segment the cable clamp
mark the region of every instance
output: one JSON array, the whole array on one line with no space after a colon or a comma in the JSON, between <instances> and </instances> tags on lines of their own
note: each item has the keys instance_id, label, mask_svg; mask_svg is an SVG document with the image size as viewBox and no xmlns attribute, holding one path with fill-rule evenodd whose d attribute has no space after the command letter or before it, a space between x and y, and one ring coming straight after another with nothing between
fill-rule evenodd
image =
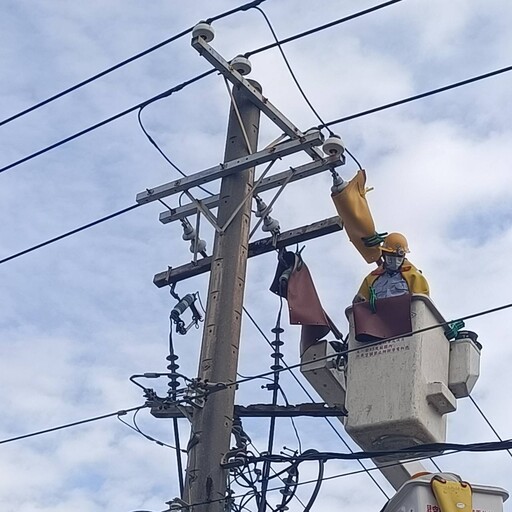
<instances>
[{"instance_id":1,"label":"cable clamp","mask_svg":"<svg viewBox=\"0 0 512 512\"><path fill-rule=\"evenodd\" d=\"M190 510L190 504L177 497L172 500L165 503L168 505L170 511L186 511L186 512Z\"/></svg>"}]
</instances>

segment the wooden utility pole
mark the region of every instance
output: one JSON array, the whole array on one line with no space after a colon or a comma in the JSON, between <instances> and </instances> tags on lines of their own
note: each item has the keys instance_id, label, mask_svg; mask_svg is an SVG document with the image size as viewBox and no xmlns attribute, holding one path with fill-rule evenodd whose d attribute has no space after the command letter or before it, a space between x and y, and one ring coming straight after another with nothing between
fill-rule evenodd
<instances>
[{"instance_id":1,"label":"wooden utility pole","mask_svg":"<svg viewBox=\"0 0 512 512\"><path fill-rule=\"evenodd\" d=\"M228 383L236 381L244 290L245 285L252 196L254 168L250 168L222 178L217 221L219 227L224 228L222 233L216 232L209 285L207 307L199 366L199 377L203 380ZM223 512L225 505L225 496L227 484L227 471L219 464L230 447L231 434L234 406L235 386L210 394L203 408L195 411L192 421L185 489L183 500L193 506L188 510L195 512ZM244 91L234 87L229 118L224 162L247 156L256 151L259 127L260 109L251 102ZM241 209L232 217L244 198L248 198ZM253 86L262 91L258 83L252 82Z\"/></svg>"}]
</instances>

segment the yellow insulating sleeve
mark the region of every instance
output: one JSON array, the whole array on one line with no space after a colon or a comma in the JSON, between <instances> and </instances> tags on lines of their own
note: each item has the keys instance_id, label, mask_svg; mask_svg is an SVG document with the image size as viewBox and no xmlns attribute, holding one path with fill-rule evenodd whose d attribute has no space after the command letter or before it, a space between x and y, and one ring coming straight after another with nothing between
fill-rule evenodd
<instances>
[{"instance_id":1,"label":"yellow insulating sleeve","mask_svg":"<svg viewBox=\"0 0 512 512\"><path fill-rule=\"evenodd\" d=\"M452 481L442 481L434 477L431 481L431 487L440 508L441 512L472 512L472 492L471 487L468 483Z\"/></svg>"},{"instance_id":2,"label":"yellow insulating sleeve","mask_svg":"<svg viewBox=\"0 0 512 512\"><path fill-rule=\"evenodd\" d=\"M365 237L371 237L376 233L375 226L366 198L366 174L364 170L359 170L355 176L342 191L332 194L332 198L339 216L344 224L344 227L350 240L363 257L369 263L375 262L380 258L381 254L380 247L367 247L361 239Z\"/></svg>"}]
</instances>

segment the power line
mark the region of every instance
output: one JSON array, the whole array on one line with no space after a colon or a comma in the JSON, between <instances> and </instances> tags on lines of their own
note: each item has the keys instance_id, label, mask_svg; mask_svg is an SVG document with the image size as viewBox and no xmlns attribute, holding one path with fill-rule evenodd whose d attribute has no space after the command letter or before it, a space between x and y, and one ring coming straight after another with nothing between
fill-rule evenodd
<instances>
[{"instance_id":1,"label":"power line","mask_svg":"<svg viewBox=\"0 0 512 512\"><path fill-rule=\"evenodd\" d=\"M365 15L402 1L403 0L391 0L345 17L300 33L289 37L274 43L269 44L252 51L246 52L243 56L248 57L266 51L280 45L288 43L327 29L345 22Z\"/></svg>"},{"instance_id":2,"label":"power line","mask_svg":"<svg viewBox=\"0 0 512 512\"><path fill-rule=\"evenodd\" d=\"M172 88L149 99L95 124L42 149L35 152L6 166L0 168L0 174L10 169L48 152L92 131L118 119L157 100L168 97L174 93L179 91L188 86L214 73L215 69L211 70L196 76Z\"/></svg>"},{"instance_id":3,"label":"power line","mask_svg":"<svg viewBox=\"0 0 512 512\"><path fill-rule=\"evenodd\" d=\"M168 156L160 147L146 129L142 121L142 110L148 105L145 105L138 110L137 118L141 129L146 136L149 141L156 149L160 154L176 171L184 177L187 177L187 174L182 171ZM210 195L214 195L214 194L202 186L197 186L202 190Z\"/></svg>"},{"instance_id":4,"label":"power line","mask_svg":"<svg viewBox=\"0 0 512 512\"><path fill-rule=\"evenodd\" d=\"M333 125L341 123L368 115L401 105L437 94L466 85L482 80L502 74L507 72L512 71L512 66L508 66L503 68L483 74L441 87L412 96L377 107L339 118L324 124L319 125L319 128L325 127L327 128Z\"/></svg>"},{"instance_id":5,"label":"power line","mask_svg":"<svg viewBox=\"0 0 512 512\"><path fill-rule=\"evenodd\" d=\"M488 425L492 431L496 436L499 440L503 442L502 438L492 424L475 400L470 394L469 397L472 403ZM512 452L509 450L507 450L508 454L512 457Z\"/></svg>"},{"instance_id":6,"label":"power line","mask_svg":"<svg viewBox=\"0 0 512 512\"><path fill-rule=\"evenodd\" d=\"M267 15L260 7L256 7L256 10L260 12L264 18L276 42L276 44L282 56L286 66L289 71L292 78L304 100L317 119L318 119L323 126L325 123L320 115L307 96L297 78L282 48L282 44L279 40L271 23ZM346 153L352 158L358 167L362 170L361 164L349 150L345 148ZM384 4L386 6L401 0L397 0ZM350 17L343 20L343 21L347 21L354 18ZM335 135L329 128L330 135ZM368 11L362 11L367 15Z\"/></svg>"},{"instance_id":7,"label":"power line","mask_svg":"<svg viewBox=\"0 0 512 512\"><path fill-rule=\"evenodd\" d=\"M9 256L0 260L0 264L2 264L46 246L78 233L92 227L112 219L137 208L143 204L135 204L120 210L77 228L33 246L24 250Z\"/></svg>"},{"instance_id":8,"label":"power line","mask_svg":"<svg viewBox=\"0 0 512 512\"><path fill-rule=\"evenodd\" d=\"M58 93L43 100L36 104L5 119L0 121L0 126L4 125L37 109L54 101L91 83L104 76L161 48L192 32L194 25L157 44L118 63ZM256 0L207 19L208 24L241 11L246 11L260 4L266 0Z\"/></svg>"},{"instance_id":9,"label":"power line","mask_svg":"<svg viewBox=\"0 0 512 512\"><path fill-rule=\"evenodd\" d=\"M304 385L296 375L291 367L287 365L283 357L281 360L283 365L306 395L312 403L316 402ZM352 451L351 447L346 441L330 419L326 417L323 418L328 424L336 435L348 450ZM383 488L365 466L362 461L358 461L359 464L368 475L369 477L384 495L388 500L389 497ZM243 310L269 345L271 347L271 342L252 316L244 306Z\"/></svg>"},{"instance_id":10,"label":"power line","mask_svg":"<svg viewBox=\"0 0 512 512\"><path fill-rule=\"evenodd\" d=\"M512 438L505 441L463 444L457 443L432 443L417 445L399 449L391 450L362 451L353 453L321 452L311 453L305 452L299 455L272 454L255 457L245 457L246 463L254 463L267 461L281 463L318 460L326 461L329 460L354 460L387 456L396 456L398 457L412 453L425 453L448 450L454 453L465 452L489 452L507 450L512 448Z\"/></svg>"},{"instance_id":11,"label":"power line","mask_svg":"<svg viewBox=\"0 0 512 512\"><path fill-rule=\"evenodd\" d=\"M23 163L43 154L77 138L98 128L116 120L138 109L146 106L150 103L169 96L173 93L178 91L207 76L214 73L217 70L213 69L205 73L201 74L166 91L134 106L109 118L72 135L25 157L6 166L0 168L0 173L4 172ZM316 28L296 35L279 42L279 44L286 44L286 43L326 29L335 25L363 15L373 11L381 7L377 7L363 11ZM265 46L245 55L251 55L270 49ZM403 0L393 0L391 2L387 2L381 6L389 5ZM275 43L269 47L275 47L278 43ZM255 2L255 6L260 2Z\"/></svg>"},{"instance_id":12,"label":"power line","mask_svg":"<svg viewBox=\"0 0 512 512\"><path fill-rule=\"evenodd\" d=\"M366 348L375 346L405 337L408 337L435 329L440 327L444 327L455 322L455 320L450 320L412 331L396 336L387 338L373 342L365 343L363 347L358 347L341 351L334 354L315 359L315 362L336 358ZM298 363L279 370L271 371L248 377L233 382L225 383L218 383L217 387L210 392L216 392L224 389L227 387L234 386L257 379L273 375L275 371L280 372L287 371L307 365L308 363ZM465 316L457 318L457 321L463 321L487 315L507 309L512 308L512 303L508 303L497 307L485 310Z\"/></svg>"},{"instance_id":13,"label":"power line","mask_svg":"<svg viewBox=\"0 0 512 512\"><path fill-rule=\"evenodd\" d=\"M223 501L232 498L242 498L247 495L240 495L232 496L229 498L225 497L191 504L183 505L182 507L176 506L176 509L192 507ZM365 470L356 470L323 477L323 481L329 480L362 474ZM385 464L379 467L369 468L368 471L376 471L383 467L392 467L403 464L399 461ZM296 486L306 485L317 482L315 478L314 480L309 480L302 482L298 482ZM410 462L422 461L431 458L427 456L410 459ZM449 451L435 456L435 458L443 457L454 453L456 452ZM274 491L284 489L283 485L277 487L269 488L269 491ZM171 512L170 508L161 512Z\"/></svg>"},{"instance_id":14,"label":"power line","mask_svg":"<svg viewBox=\"0 0 512 512\"><path fill-rule=\"evenodd\" d=\"M143 408L147 407L147 405L143 405L141 406L135 407L128 409L122 409L118 411L111 413L82 420L46 429L22 435L11 438L0 440L0 444L4 444L45 434L85 424L116 416L120 416L128 414L130 412L137 411Z\"/></svg>"}]
</instances>

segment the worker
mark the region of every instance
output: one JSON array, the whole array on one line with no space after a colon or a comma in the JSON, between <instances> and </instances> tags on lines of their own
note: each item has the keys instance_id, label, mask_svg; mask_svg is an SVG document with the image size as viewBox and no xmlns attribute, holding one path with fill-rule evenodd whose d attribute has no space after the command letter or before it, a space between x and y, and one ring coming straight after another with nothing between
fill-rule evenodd
<instances>
[{"instance_id":1,"label":"worker","mask_svg":"<svg viewBox=\"0 0 512 512\"><path fill-rule=\"evenodd\" d=\"M408 293L429 295L429 287L425 278L417 268L406 259L405 255L410 252L408 247L408 243L404 235L397 233L390 233L385 239L383 244L380 249L382 253L382 264L365 278L353 302L369 301L372 294L376 299L392 297Z\"/></svg>"}]
</instances>

